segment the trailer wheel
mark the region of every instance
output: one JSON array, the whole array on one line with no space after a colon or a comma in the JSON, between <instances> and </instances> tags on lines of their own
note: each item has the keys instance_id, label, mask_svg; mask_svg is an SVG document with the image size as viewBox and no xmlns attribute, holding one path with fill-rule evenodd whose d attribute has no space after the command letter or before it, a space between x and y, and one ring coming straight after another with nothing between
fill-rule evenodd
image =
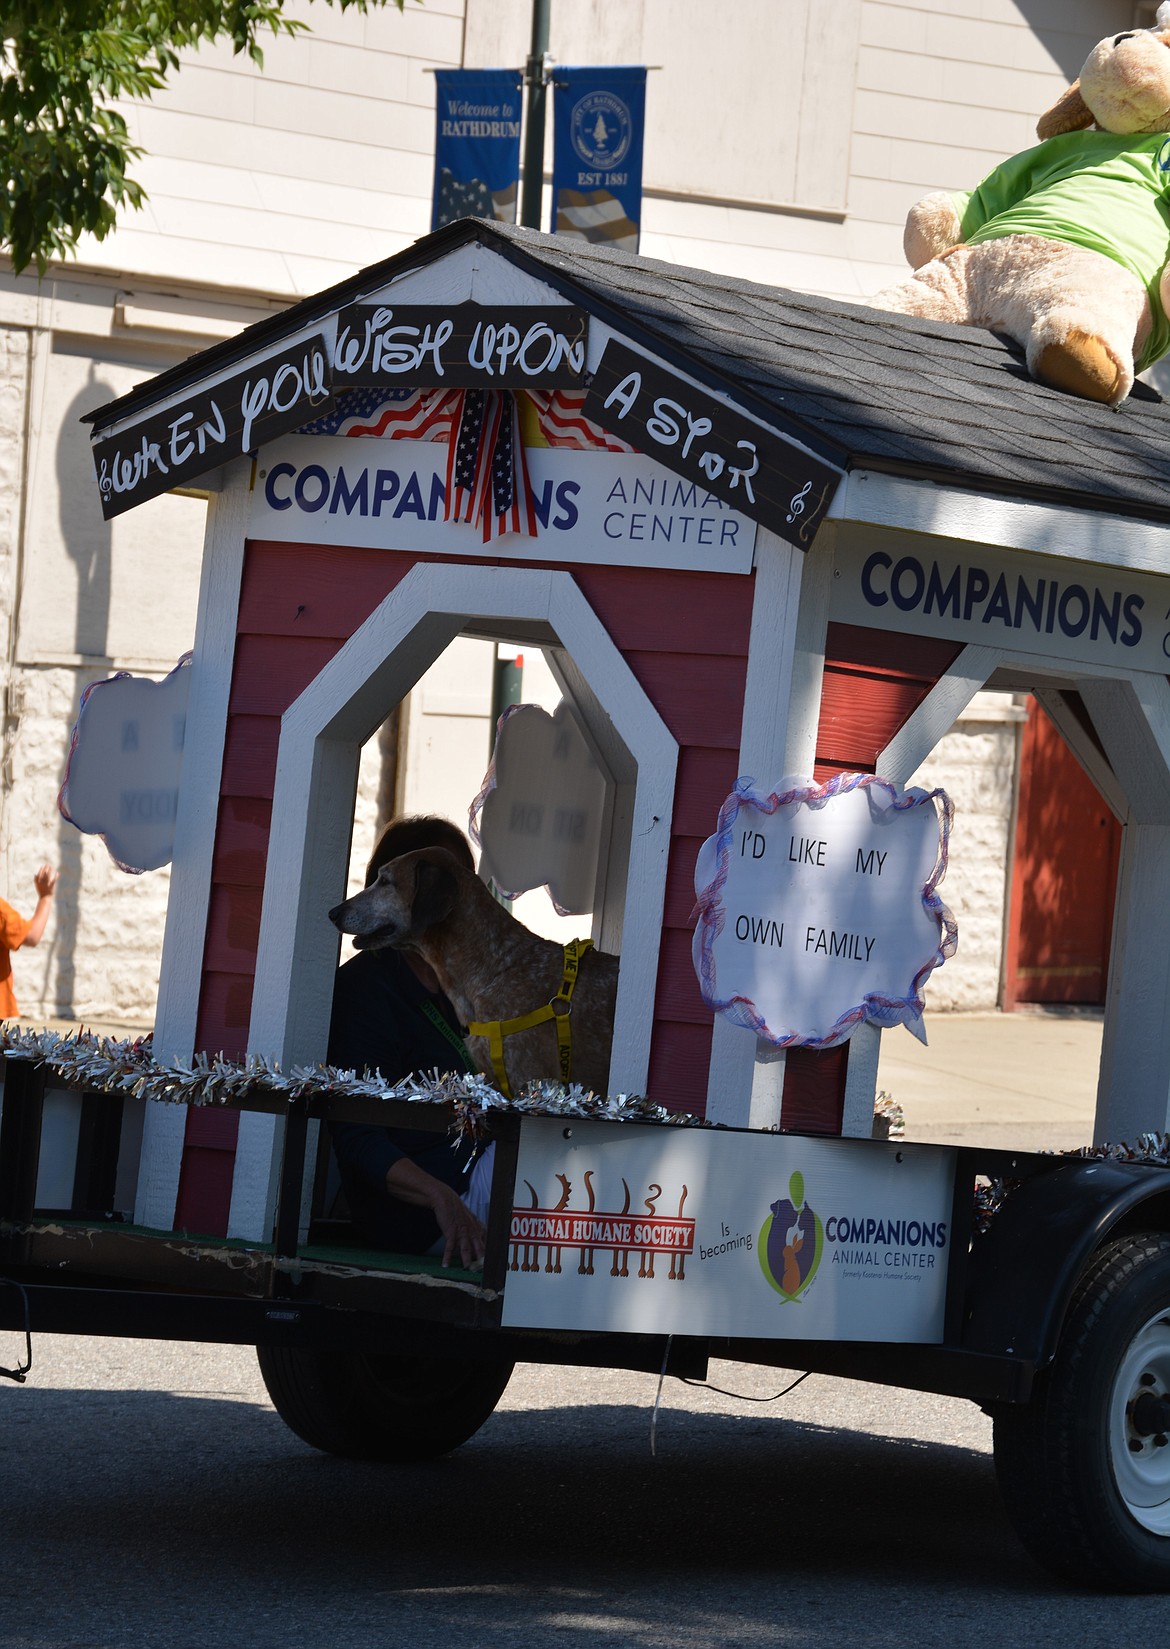
<instances>
[{"instance_id":1,"label":"trailer wheel","mask_svg":"<svg viewBox=\"0 0 1170 1649\"><path fill-rule=\"evenodd\" d=\"M1170 1590L1170 1236L1151 1233L1123 1238L1100 1250L1078 1285L1052 1366L1042 1374L1030 1404L998 1410L994 1430L995 1465L1007 1510L1023 1543L1039 1562L1077 1586L1129 1591Z\"/></svg>"},{"instance_id":2,"label":"trailer wheel","mask_svg":"<svg viewBox=\"0 0 1170 1649\"><path fill-rule=\"evenodd\" d=\"M329 1350L260 1346L257 1353L263 1380L277 1412L295 1433L314 1448L345 1457L390 1462L417 1462L445 1454L470 1438L493 1413L514 1368L512 1362L444 1359L418 1356L374 1355L350 1348Z\"/></svg>"}]
</instances>

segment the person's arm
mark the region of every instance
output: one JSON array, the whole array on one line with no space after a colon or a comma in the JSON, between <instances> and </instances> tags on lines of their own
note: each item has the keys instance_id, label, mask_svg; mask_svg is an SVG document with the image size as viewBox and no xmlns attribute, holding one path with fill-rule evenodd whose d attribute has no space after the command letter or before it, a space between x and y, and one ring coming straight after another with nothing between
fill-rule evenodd
<instances>
[{"instance_id":1,"label":"person's arm","mask_svg":"<svg viewBox=\"0 0 1170 1649\"><path fill-rule=\"evenodd\" d=\"M35 947L43 936L51 909L58 877L58 873L46 863L40 866L34 877L34 884L38 897L37 904L21 945Z\"/></svg>"},{"instance_id":2,"label":"person's arm","mask_svg":"<svg viewBox=\"0 0 1170 1649\"><path fill-rule=\"evenodd\" d=\"M386 1172L386 1184L389 1194L407 1203L428 1208L434 1216L444 1240L443 1266L450 1266L455 1259L466 1269L482 1264L486 1245L486 1230L483 1224L465 1205L454 1188L433 1177L407 1157L401 1156Z\"/></svg>"}]
</instances>

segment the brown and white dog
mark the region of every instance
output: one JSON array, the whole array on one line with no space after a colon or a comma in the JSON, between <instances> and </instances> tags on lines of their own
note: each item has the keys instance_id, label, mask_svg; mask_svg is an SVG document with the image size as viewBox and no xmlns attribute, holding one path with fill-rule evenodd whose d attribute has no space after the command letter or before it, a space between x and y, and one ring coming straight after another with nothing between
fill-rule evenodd
<instances>
[{"instance_id":1,"label":"brown and white dog","mask_svg":"<svg viewBox=\"0 0 1170 1649\"><path fill-rule=\"evenodd\" d=\"M499 903L480 879L442 848L430 847L402 855L385 863L372 884L328 913L331 921L360 948L391 947L414 952L428 964L463 1025L517 1018L549 1002L558 993L563 977L564 947L533 934ZM581 958L572 1000L571 1080L604 1097L607 1092L619 959L589 948ZM554 1024L548 1021L505 1037L503 1046L507 1077L514 1093L528 1080L559 1079L561 1072ZM468 1048L486 1076L493 1075L486 1037L469 1037Z\"/></svg>"}]
</instances>

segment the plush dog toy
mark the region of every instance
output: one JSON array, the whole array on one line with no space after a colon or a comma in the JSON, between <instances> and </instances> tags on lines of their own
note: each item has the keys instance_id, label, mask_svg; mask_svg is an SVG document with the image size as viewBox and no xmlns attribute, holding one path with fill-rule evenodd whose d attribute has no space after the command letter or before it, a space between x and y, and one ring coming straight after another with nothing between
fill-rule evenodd
<instances>
[{"instance_id":1,"label":"plush dog toy","mask_svg":"<svg viewBox=\"0 0 1170 1649\"><path fill-rule=\"evenodd\" d=\"M903 245L914 276L869 300L885 310L989 328L1022 345L1031 375L1048 385L1115 406L1128 394L1135 376L1170 350L1170 0L1164 0L1152 29L1129 31L1103 41L1092 51L1073 86L1037 123L1041 144L1001 164L971 194L928 194L908 214Z\"/></svg>"}]
</instances>

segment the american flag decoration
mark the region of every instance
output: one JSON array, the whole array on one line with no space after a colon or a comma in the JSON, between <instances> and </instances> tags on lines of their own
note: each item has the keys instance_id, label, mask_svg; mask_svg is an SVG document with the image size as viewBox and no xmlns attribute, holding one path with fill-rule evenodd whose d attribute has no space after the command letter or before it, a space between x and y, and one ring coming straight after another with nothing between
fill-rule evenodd
<instances>
[{"instance_id":1,"label":"american flag decoration","mask_svg":"<svg viewBox=\"0 0 1170 1649\"><path fill-rule=\"evenodd\" d=\"M330 413L301 427L299 434L445 441L450 439L460 408L460 391L452 389L390 389L382 387L344 389L337 395L336 404Z\"/></svg>"},{"instance_id":2,"label":"american flag decoration","mask_svg":"<svg viewBox=\"0 0 1170 1649\"><path fill-rule=\"evenodd\" d=\"M382 387L342 389L331 412L301 427L299 434L431 441L449 444L444 518L480 527L485 543L508 534L537 537L538 522L522 434L519 395L529 397L542 438L550 447L631 452L633 447L583 416L584 390L394 389Z\"/></svg>"},{"instance_id":3,"label":"american flag decoration","mask_svg":"<svg viewBox=\"0 0 1170 1649\"><path fill-rule=\"evenodd\" d=\"M455 438L450 442L446 484L445 519L480 526L485 543L509 533L536 537L537 519L520 430L519 412L513 391L471 388L462 391L462 404Z\"/></svg>"},{"instance_id":4,"label":"american flag decoration","mask_svg":"<svg viewBox=\"0 0 1170 1649\"><path fill-rule=\"evenodd\" d=\"M584 416L582 410L587 391L581 390L548 390L530 389L525 392L532 403L538 427L549 447L582 450L603 450L620 453L629 453L635 450L631 445Z\"/></svg>"}]
</instances>

